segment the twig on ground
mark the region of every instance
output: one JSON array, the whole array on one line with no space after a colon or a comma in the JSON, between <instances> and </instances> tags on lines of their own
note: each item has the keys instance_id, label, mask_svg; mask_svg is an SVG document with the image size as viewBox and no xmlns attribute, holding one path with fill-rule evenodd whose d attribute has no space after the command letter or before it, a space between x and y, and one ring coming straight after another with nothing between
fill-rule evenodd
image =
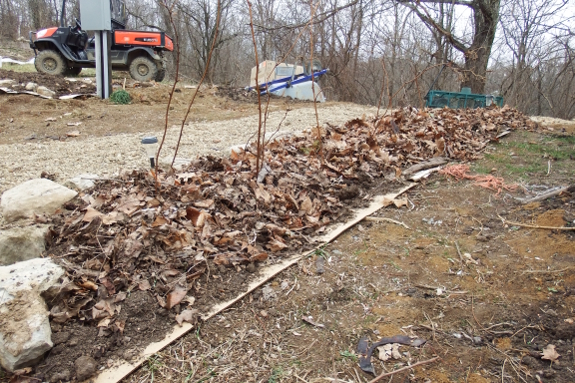
<instances>
[{"instance_id":1,"label":"twig on ground","mask_svg":"<svg viewBox=\"0 0 575 383\"><path fill-rule=\"evenodd\" d=\"M403 226L404 227L407 229L410 229L406 224L400 221L394 220L389 218L381 217L373 217L369 216L364 218L364 220L368 221L377 222L388 222Z\"/></svg>"},{"instance_id":2,"label":"twig on ground","mask_svg":"<svg viewBox=\"0 0 575 383\"><path fill-rule=\"evenodd\" d=\"M510 326L514 324L507 322L503 322L501 323L495 324L489 327L488 327L484 329L489 330L493 328L506 325L510 325Z\"/></svg>"},{"instance_id":3,"label":"twig on ground","mask_svg":"<svg viewBox=\"0 0 575 383\"><path fill-rule=\"evenodd\" d=\"M415 368L417 366L426 364L434 362L439 359L439 356L434 357L434 358L418 362L412 365L401 368L397 370L392 371L388 373L384 373L375 378L369 382L367 383L374 383L379 381L383 378L387 376L390 376L400 372Z\"/></svg>"},{"instance_id":4,"label":"twig on ground","mask_svg":"<svg viewBox=\"0 0 575 383\"><path fill-rule=\"evenodd\" d=\"M481 324L478 320L476 316L475 317L474 308L474 298L472 295L471 300L471 309L472 315L475 321L478 325L483 331L489 332L489 330L486 330Z\"/></svg>"},{"instance_id":5,"label":"twig on ground","mask_svg":"<svg viewBox=\"0 0 575 383\"><path fill-rule=\"evenodd\" d=\"M461 266L462 269L465 264L465 262L463 258L458 244L457 241L454 241L457 251L460 260Z\"/></svg>"},{"instance_id":6,"label":"twig on ground","mask_svg":"<svg viewBox=\"0 0 575 383\"><path fill-rule=\"evenodd\" d=\"M291 292L292 291L293 291L297 284L297 276L294 281L294 283L292 287L285 295L287 297Z\"/></svg>"},{"instance_id":7,"label":"twig on ground","mask_svg":"<svg viewBox=\"0 0 575 383\"><path fill-rule=\"evenodd\" d=\"M538 329L540 330L539 326L536 326L529 325L525 326L514 333L512 334L510 338L512 338L519 333L525 330L526 329L531 328Z\"/></svg>"},{"instance_id":8,"label":"twig on ground","mask_svg":"<svg viewBox=\"0 0 575 383\"><path fill-rule=\"evenodd\" d=\"M573 268L572 266L557 270L528 270L524 271L521 273L522 275L527 274L542 274L555 273L559 273L567 271Z\"/></svg>"},{"instance_id":9,"label":"twig on ground","mask_svg":"<svg viewBox=\"0 0 575 383\"><path fill-rule=\"evenodd\" d=\"M433 321L431 319L426 312L423 312L426 319L430 322L432 331L432 337L434 342L436 342L436 336L435 325Z\"/></svg>"},{"instance_id":10,"label":"twig on ground","mask_svg":"<svg viewBox=\"0 0 575 383\"><path fill-rule=\"evenodd\" d=\"M509 225L523 227L537 229L555 230L564 231L575 231L575 227L559 227L545 226L535 225L525 224L517 222L511 221L505 219L499 215L497 216L502 220L503 224L507 224Z\"/></svg>"},{"instance_id":11,"label":"twig on ground","mask_svg":"<svg viewBox=\"0 0 575 383\"><path fill-rule=\"evenodd\" d=\"M521 203L526 204L539 201L544 200L553 196L559 195L570 188L569 186L564 186L566 187L555 188L535 197L527 199L521 199L517 198Z\"/></svg>"}]
</instances>

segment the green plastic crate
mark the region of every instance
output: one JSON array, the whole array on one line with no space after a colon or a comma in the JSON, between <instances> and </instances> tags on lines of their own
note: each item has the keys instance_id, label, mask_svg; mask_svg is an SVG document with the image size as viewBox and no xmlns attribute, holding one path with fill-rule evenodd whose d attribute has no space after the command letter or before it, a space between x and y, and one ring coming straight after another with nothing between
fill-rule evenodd
<instances>
[{"instance_id":1,"label":"green plastic crate","mask_svg":"<svg viewBox=\"0 0 575 383\"><path fill-rule=\"evenodd\" d=\"M495 104L502 108L503 104L503 97L499 97L486 95L472 94L468 88L463 88L461 92L450 92L434 90L429 91L425 98L426 100L426 107L435 108L439 108L448 107L453 109L470 108L477 108L484 107Z\"/></svg>"}]
</instances>

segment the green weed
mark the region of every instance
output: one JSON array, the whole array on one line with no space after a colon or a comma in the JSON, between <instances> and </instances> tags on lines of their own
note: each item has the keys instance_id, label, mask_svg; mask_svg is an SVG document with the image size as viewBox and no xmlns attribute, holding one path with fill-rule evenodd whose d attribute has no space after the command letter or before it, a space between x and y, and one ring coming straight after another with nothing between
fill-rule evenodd
<instances>
[{"instance_id":1,"label":"green weed","mask_svg":"<svg viewBox=\"0 0 575 383\"><path fill-rule=\"evenodd\" d=\"M278 383L283 375L283 370L281 367L277 367L272 370L272 374L268 380L268 383Z\"/></svg>"},{"instance_id":2,"label":"green weed","mask_svg":"<svg viewBox=\"0 0 575 383\"><path fill-rule=\"evenodd\" d=\"M354 362L358 362L358 358L354 353L347 350L343 350L345 351L340 351L340 354L343 358L350 359Z\"/></svg>"},{"instance_id":3,"label":"green weed","mask_svg":"<svg viewBox=\"0 0 575 383\"><path fill-rule=\"evenodd\" d=\"M160 356L155 354L148 359L146 364L146 368L150 373L150 383L153 383L155 374L163 364L160 360Z\"/></svg>"},{"instance_id":4,"label":"green weed","mask_svg":"<svg viewBox=\"0 0 575 383\"><path fill-rule=\"evenodd\" d=\"M130 103L131 99L130 94L126 91L122 89L115 91L110 95L110 101L116 104L126 105Z\"/></svg>"}]
</instances>

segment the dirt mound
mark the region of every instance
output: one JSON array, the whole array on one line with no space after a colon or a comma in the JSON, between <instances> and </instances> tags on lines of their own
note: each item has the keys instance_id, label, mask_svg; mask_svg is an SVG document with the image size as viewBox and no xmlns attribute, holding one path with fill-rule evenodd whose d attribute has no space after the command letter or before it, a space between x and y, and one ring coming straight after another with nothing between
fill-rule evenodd
<instances>
[{"instance_id":1,"label":"dirt mound","mask_svg":"<svg viewBox=\"0 0 575 383\"><path fill-rule=\"evenodd\" d=\"M241 102L252 103L257 104L258 100L257 94L255 90L249 90L245 88L238 88L222 86L217 87L216 95L222 97L228 98L234 101ZM263 101L267 100L269 96L273 99L285 99L279 96L273 95L266 95L261 97ZM307 101L299 100L287 99L291 102L298 103L311 103L311 101Z\"/></svg>"},{"instance_id":2,"label":"dirt mound","mask_svg":"<svg viewBox=\"0 0 575 383\"><path fill-rule=\"evenodd\" d=\"M17 81L20 86L13 86L13 90L24 90L24 86L28 83L32 82L40 86L44 86L52 91L56 92L56 97L72 94L92 94L96 93L96 86L93 79L87 80L83 80L81 77L77 78L66 78L62 76L54 76L41 73L27 72L17 72L9 70L0 69L0 79L11 79Z\"/></svg>"}]
</instances>

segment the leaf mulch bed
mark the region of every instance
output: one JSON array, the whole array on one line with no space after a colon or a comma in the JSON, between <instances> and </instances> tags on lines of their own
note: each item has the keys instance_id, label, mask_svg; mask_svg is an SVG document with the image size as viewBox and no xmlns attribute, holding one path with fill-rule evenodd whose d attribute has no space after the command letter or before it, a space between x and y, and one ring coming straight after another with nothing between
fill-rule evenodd
<instances>
[{"instance_id":1,"label":"leaf mulch bed","mask_svg":"<svg viewBox=\"0 0 575 383\"><path fill-rule=\"evenodd\" d=\"M36 378L54 380L56 371L66 370L73 377L73 361L83 354L96 358L101 368L111 365L113 359L128 359L153 340L161 339L176 322L194 321L216 303L234 296L243 291L252 274L263 264L272 263L289 254L299 253L314 247L314 238L330 224L346 219L352 208L366 204L371 195L397 188L402 169L437 156L443 156L456 161L468 161L478 158L487 144L506 129L534 129L536 125L520 113L510 108L466 110L421 110L405 108L383 117L351 120L342 126L329 126L321 129L321 144L314 130L305 135L276 140L266 145L264 170L256 178L254 148L227 158L202 157L195 161L184 171L173 174L160 173L156 181L150 172L142 171L123 175L120 179L105 181L66 206L66 210L54 218L47 253L69 271L64 285L47 296L55 338L65 339L51 351L36 370Z\"/></svg>"}]
</instances>

